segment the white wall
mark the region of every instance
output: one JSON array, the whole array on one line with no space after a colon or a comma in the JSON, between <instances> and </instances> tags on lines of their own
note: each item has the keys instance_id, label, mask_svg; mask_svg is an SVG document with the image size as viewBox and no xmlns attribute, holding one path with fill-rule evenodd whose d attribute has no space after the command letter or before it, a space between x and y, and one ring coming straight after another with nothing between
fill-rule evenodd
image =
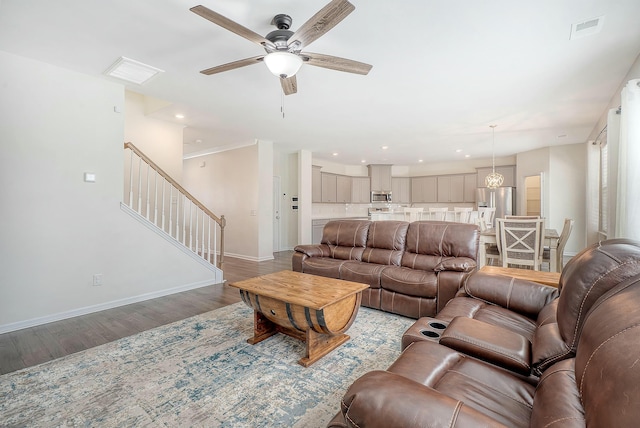
<instances>
[{"instance_id":1,"label":"white wall","mask_svg":"<svg viewBox=\"0 0 640 428\"><path fill-rule=\"evenodd\" d=\"M3 226L0 263L0 332L53 320L170 291L178 288L200 286L211 282L213 273L133 219L122 211L124 115L113 111L115 106L124 111L125 101L123 86L0 51L0 112L2 116L0 169L2 180L0 222ZM102 273L104 284L99 287L91 285L95 273ZM83 172L96 173L96 183L84 183Z\"/></svg>"},{"instance_id":2,"label":"white wall","mask_svg":"<svg viewBox=\"0 0 640 428\"><path fill-rule=\"evenodd\" d=\"M565 253L572 255L586 247L586 220L583 209L586 205L585 185L586 175L586 144L574 144L570 145L555 146L550 148L550 171L548 181L549 192L548 219L547 226L555 229L560 233L564 224L564 218L571 218L575 221L573 230L565 248Z\"/></svg>"},{"instance_id":3,"label":"white wall","mask_svg":"<svg viewBox=\"0 0 640 428\"><path fill-rule=\"evenodd\" d=\"M587 196L585 214L587 220L585 225L586 229L587 242L590 244L597 242L600 238L598 234L598 213L599 161L599 153L598 146L592 146L587 149L587 164L588 168L586 180L587 182ZM607 124L607 118L609 114L609 110L616 110L621 104L621 91L629 80L640 78L640 56L638 56L625 77L624 77L609 103L596 124L588 139L590 141L599 141L600 134L602 130ZM610 189L616 189L617 171L617 157L611 156L611 152L617 153L617 147L610 148L609 165L608 167L610 179L609 183ZM609 219L615 219L615 199L614 192L610 192L611 198L609 201Z\"/></svg>"},{"instance_id":4,"label":"white wall","mask_svg":"<svg viewBox=\"0 0 640 428\"><path fill-rule=\"evenodd\" d=\"M124 135L125 141L132 143L174 179L179 182L181 181L183 164L182 160L183 152L183 126L178 124L160 120L147 116L152 105L159 101L131 91L125 91L125 130Z\"/></svg>"}]
</instances>

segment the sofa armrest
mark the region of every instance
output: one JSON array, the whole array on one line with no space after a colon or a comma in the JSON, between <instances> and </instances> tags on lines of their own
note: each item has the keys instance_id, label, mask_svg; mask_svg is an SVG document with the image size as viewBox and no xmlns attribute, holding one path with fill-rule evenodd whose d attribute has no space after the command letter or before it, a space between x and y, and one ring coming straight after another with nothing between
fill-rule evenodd
<instances>
[{"instance_id":1,"label":"sofa armrest","mask_svg":"<svg viewBox=\"0 0 640 428\"><path fill-rule=\"evenodd\" d=\"M342 426L363 428L368 427L395 427L412 428L437 426L456 427L499 427L503 425L483 414L467 406L463 403L426 386L394 373L383 371L373 371L366 374L354 382L344 396L341 405L341 409L346 425L335 424L330 426L338 427Z\"/></svg>"},{"instance_id":2,"label":"sofa armrest","mask_svg":"<svg viewBox=\"0 0 640 428\"><path fill-rule=\"evenodd\" d=\"M534 319L537 317L542 308L557 298L559 293L557 288L508 276L476 272L468 278L464 285L464 289L467 295L480 300L503 307Z\"/></svg>"},{"instance_id":3,"label":"sofa armrest","mask_svg":"<svg viewBox=\"0 0 640 428\"><path fill-rule=\"evenodd\" d=\"M447 327L440 338L439 343L469 356L474 357L506 369L528 376L531 372L531 344L528 339L512 331L474 319L465 317L455 317Z\"/></svg>"},{"instance_id":4,"label":"sofa armrest","mask_svg":"<svg viewBox=\"0 0 640 428\"><path fill-rule=\"evenodd\" d=\"M304 254L309 257L323 257L324 253L322 245L299 245L295 246L294 251Z\"/></svg>"}]
</instances>

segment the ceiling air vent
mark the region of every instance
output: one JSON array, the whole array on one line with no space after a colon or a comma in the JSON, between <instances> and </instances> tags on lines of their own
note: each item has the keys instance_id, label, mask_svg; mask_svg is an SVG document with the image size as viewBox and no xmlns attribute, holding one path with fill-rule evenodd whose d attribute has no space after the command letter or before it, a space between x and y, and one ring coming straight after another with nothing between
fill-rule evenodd
<instances>
[{"instance_id":1,"label":"ceiling air vent","mask_svg":"<svg viewBox=\"0 0 640 428\"><path fill-rule=\"evenodd\" d=\"M577 23L572 24L571 31L570 40L572 40L583 37L599 33L602 28L604 20L604 16L603 16L593 18Z\"/></svg>"},{"instance_id":2,"label":"ceiling air vent","mask_svg":"<svg viewBox=\"0 0 640 428\"><path fill-rule=\"evenodd\" d=\"M145 83L155 76L165 71L125 57L120 57L117 61L108 68L103 74L140 85Z\"/></svg>"}]
</instances>

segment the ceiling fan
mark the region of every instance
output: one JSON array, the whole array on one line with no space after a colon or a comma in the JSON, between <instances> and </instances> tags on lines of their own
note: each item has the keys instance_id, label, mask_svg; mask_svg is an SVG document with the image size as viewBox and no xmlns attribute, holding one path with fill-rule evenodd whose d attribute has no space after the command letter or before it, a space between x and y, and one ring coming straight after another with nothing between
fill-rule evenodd
<instances>
[{"instance_id":1,"label":"ceiling fan","mask_svg":"<svg viewBox=\"0 0 640 428\"><path fill-rule=\"evenodd\" d=\"M297 92L297 83L295 75L303 63L319 67L345 72L366 75L373 66L357 61L317 53L301 52L304 48L323 35L339 23L356 8L346 0L332 0L305 23L295 32L289 30L293 19L287 14L277 14L270 23L278 28L264 37L241 25L201 5L193 7L190 10L204 18L246 39L262 46L267 54L244 59L202 70L201 74L210 75L258 63L265 62L270 71L275 75L279 77L284 94L289 95Z\"/></svg>"}]
</instances>

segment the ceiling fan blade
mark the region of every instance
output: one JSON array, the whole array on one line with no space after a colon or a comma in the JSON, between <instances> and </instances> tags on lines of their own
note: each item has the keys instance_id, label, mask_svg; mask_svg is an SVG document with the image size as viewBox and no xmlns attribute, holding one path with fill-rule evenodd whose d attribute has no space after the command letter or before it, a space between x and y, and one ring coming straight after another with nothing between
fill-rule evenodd
<instances>
[{"instance_id":1,"label":"ceiling fan blade","mask_svg":"<svg viewBox=\"0 0 640 428\"><path fill-rule=\"evenodd\" d=\"M229 63L221 65L200 71L201 74L210 75L239 68L250 65L258 63L263 61L265 55L261 55L255 57L247 58Z\"/></svg>"},{"instance_id":2,"label":"ceiling fan blade","mask_svg":"<svg viewBox=\"0 0 640 428\"><path fill-rule=\"evenodd\" d=\"M299 28L289 39L289 46L296 42L294 41L299 41L301 45L298 49L307 46L334 27L356 8L346 0L333 0L319 11Z\"/></svg>"},{"instance_id":3,"label":"ceiling fan blade","mask_svg":"<svg viewBox=\"0 0 640 428\"><path fill-rule=\"evenodd\" d=\"M297 80L295 75L287 78L280 78L282 88L285 95L289 95L297 93Z\"/></svg>"},{"instance_id":4,"label":"ceiling fan blade","mask_svg":"<svg viewBox=\"0 0 640 428\"><path fill-rule=\"evenodd\" d=\"M208 20L248 40L261 45L267 45L274 48L276 47L268 40L262 36L247 28L201 5L190 8L191 11Z\"/></svg>"},{"instance_id":5,"label":"ceiling fan blade","mask_svg":"<svg viewBox=\"0 0 640 428\"><path fill-rule=\"evenodd\" d=\"M333 56L314 53L301 52L301 55L307 64L319 67L331 69L339 71L365 75L371 70L372 65L356 61Z\"/></svg>"}]
</instances>

